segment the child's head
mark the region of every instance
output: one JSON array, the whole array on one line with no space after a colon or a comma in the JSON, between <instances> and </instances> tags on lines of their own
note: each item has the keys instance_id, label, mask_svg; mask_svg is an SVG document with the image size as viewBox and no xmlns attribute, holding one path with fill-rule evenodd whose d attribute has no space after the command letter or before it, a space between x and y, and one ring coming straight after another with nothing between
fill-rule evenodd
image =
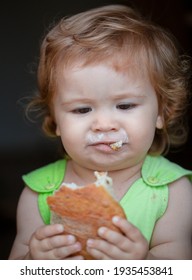
<instances>
[{"instance_id":1,"label":"child's head","mask_svg":"<svg viewBox=\"0 0 192 280\"><path fill-rule=\"evenodd\" d=\"M163 152L171 145L179 145L183 143L186 138L186 132L183 125L183 115L187 105L187 82L186 75L188 68L187 61L182 60L176 48L175 41L167 32L144 19L137 13L128 7L119 5L111 5L98 8L63 19L51 29L42 42L38 74L39 95L35 97L31 105L36 107L43 112L44 119L43 124L44 131L51 136L56 136L56 125L54 116L52 103L53 99L57 93L58 85L65 69L73 68L76 65L80 66L95 65L102 63L112 66L117 71L127 73L133 72L136 76L138 72L147 73L151 83L156 93L158 101L159 111L163 121L163 128L156 131L153 143L151 147L150 152L159 154Z\"/></svg>"}]
</instances>

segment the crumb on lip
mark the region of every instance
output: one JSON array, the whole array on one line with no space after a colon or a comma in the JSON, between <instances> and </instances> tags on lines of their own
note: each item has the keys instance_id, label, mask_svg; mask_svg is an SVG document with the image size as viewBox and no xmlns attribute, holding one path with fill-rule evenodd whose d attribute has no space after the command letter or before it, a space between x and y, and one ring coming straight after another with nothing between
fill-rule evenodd
<instances>
[{"instance_id":1,"label":"crumb on lip","mask_svg":"<svg viewBox=\"0 0 192 280\"><path fill-rule=\"evenodd\" d=\"M119 141L118 141L109 145L110 146L112 150L117 151L121 148L123 144L122 140L121 140Z\"/></svg>"}]
</instances>

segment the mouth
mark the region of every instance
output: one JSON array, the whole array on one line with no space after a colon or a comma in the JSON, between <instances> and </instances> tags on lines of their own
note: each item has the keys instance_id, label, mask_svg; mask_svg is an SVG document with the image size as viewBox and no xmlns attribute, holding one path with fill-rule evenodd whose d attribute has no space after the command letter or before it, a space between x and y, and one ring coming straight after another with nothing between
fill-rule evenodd
<instances>
[{"instance_id":1,"label":"mouth","mask_svg":"<svg viewBox=\"0 0 192 280\"><path fill-rule=\"evenodd\" d=\"M120 150L126 143L122 143L124 142L121 139L120 141L112 142L98 142L90 145L92 146L96 148L96 149L101 151L104 152L116 152Z\"/></svg>"}]
</instances>

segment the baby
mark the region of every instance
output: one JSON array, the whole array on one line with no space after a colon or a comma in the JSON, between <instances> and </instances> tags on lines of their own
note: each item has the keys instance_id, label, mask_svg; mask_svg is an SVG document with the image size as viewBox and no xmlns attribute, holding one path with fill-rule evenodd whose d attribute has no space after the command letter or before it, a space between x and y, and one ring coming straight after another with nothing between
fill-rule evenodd
<instances>
[{"instance_id":1,"label":"baby","mask_svg":"<svg viewBox=\"0 0 192 280\"><path fill-rule=\"evenodd\" d=\"M112 230L105 225L97 229L98 239L88 238L85 251L94 259L191 259L192 255L191 241L192 219L192 172L167 160L163 155L173 146L178 146L184 143L186 139L184 120L188 99L187 79L188 75L188 61L181 56L176 48L175 40L165 31L144 18L134 10L122 5L110 5L90 10L61 20L48 32L42 43L38 72L38 86L39 92L28 108L34 108L43 115L43 129L48 135L61 138L66 157L23 176L26 185L19 200L17 218L17 235L10 254L10 259L84 259L81 254L82 244L77 240L75 235L67 234L61 224L50 225L50 210L47 204L47 198L64 183L74 183L82 186L94 181L94 171L107 172L113 181L113 191L124 210L126 218L114 216L111 221L118 231Z\"/></svg>"}]
</instances>

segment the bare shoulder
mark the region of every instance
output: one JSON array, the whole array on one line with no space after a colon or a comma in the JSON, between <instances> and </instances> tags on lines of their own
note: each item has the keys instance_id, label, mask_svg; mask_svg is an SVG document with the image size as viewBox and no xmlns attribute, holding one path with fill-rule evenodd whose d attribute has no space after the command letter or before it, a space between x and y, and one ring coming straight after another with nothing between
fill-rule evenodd
<instances>
[{"instance_id":1,"label":"bare shoulder","mask_svg":"<svg viewBox=\"0 0 192 280\"><path fill-rule=\"evenodd\" d=\"M41 224L42 222L38 208L38 202L37 204L38 198L38 194L27 187L25 187L20 197L17 210L17 220L20 225L26 225L26 223L29 223L28 219L29 217L33 217L33 219L29 222L32 223L39 223L41 219Z\"/></svg>"},{"instance_id":2,"label":"bare shoulder","mask_svg":"<svg viewBox=\"0 0 192 280\"><path fill-rule=\"evenodd\" d=\"M10 259L19 257L20 255L24 255L28 248L28 244L31 237L31 236L35 230L43 224L38 208L38 204L37 202L38 198L38 194L34 192L27 187L25 187L22 192L19 199L17 210L17 233L10 255Z\"/></svg>"},{"instance_id":3,"label":"bare shoulder","mask_svg":"<svg viewBox=\"0 0 192 280\"><path fill-rule=\"evenodd\" d=\"M169 195L168 206L164 215L156 224L151 244L151 251L153 254L166 259L191 259L192 255L192 248L191 244L192 232L192 185L186 176L176 181L169 185Z\"/></svg>"},{"instance_id":4,"label":"bare shoulder","mask_svg":"<svg viewBox=\"0 0 192 280\"><path fill-rule=\"evenodd\" d=\"M189 222L189 227L186 226L186 228L190 228L190 226L192 223L192 218L191 220L192 214L192 185L190 181L189 181L187 177L182 177L182 178L176 181L169 185L169 197L167 213L168 214L176 216L173 214L176 213L178 218L183 218L183 224L186 220L187 224L190 220L191 222L190 224Z\"/></svg>"}]
</instances>

